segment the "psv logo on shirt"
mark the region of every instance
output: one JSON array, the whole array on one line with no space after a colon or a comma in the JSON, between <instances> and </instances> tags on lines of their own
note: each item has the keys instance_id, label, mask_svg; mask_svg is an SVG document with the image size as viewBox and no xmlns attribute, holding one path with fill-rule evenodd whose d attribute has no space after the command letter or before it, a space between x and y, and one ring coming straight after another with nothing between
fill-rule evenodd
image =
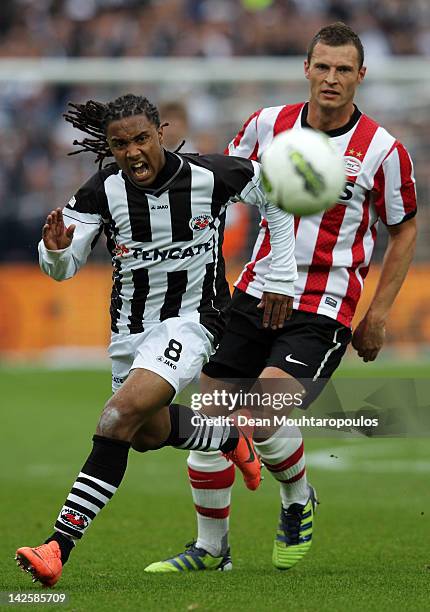
<instances>
[{"instance_id":1,"label":"psv logo on shirt","mask_svg":"<svg viewBox=\"0 0 430 612\"><path fill-rule=\"evenodd\" d=\"M362 167L362 162L354 157L350 155L344 157L345 169L346 175L349 177L358 176L361 171Z\"/></svg>"}]
</instances>

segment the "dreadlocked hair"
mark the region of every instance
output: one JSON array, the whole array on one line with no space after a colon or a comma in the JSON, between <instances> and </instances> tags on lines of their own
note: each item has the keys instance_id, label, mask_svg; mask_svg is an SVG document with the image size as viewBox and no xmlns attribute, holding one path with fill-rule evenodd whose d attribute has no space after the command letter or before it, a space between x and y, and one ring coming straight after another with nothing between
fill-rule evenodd
<instances>
[{"instance_id":1,"label":"dreadlocked hair","mask_svg":"<svg viewBox=\"0 0 430 612\"><path fill-rule=\"evenodd\" d=\"M83 147L68 154L73 155L83 152L90 152L96 155L95 163L99 163L100 169L105 158L112 156L106 137L106 131L109 124L113 121L127 117L142 114L146 115L147 119L158 128L160 127L160 118L158 110L146 97L138 96L131 94L127 94L105 104L97 101L90 100L83 104L68 103L72 110L62 114L66 121L90 136L80 141L74 139L73 144Z\"/></svg>"}]
</instances>

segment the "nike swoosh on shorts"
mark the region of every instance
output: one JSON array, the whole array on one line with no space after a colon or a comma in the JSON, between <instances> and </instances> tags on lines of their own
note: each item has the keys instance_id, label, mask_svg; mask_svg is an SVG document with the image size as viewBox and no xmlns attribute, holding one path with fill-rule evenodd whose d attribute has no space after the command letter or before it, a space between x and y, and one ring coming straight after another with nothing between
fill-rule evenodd
<instances>
[{"instance_id":1,"label":"nike swoosh on shorts","mask_svg":"<svg viewBox=\"0 0 430 612\"><path fill-rule=\"evenodd\" d=\"M299 364L308 367L308 364L306 364L293 358L291 353L285 357L285 360L288 362Z\"/></svg>"}]
</instances>

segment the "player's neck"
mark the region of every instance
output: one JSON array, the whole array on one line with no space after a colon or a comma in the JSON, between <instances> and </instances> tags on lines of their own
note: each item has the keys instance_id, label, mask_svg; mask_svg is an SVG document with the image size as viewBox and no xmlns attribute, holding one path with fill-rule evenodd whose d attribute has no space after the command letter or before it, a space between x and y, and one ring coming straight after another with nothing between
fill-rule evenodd
<instances>
[{"instance_id":1,"label":"player's neck","mask_svg":"<svg viewBox=\"0 0 430 612\"><path fill-rule=\"evenodd\" d=\"M349 122L355 110L355 106L352 102L347 106L343 108L333 109L322 108L310 100L308 108L307 122L312 128L327 132L341 128Z\"/></svg>"}]
</instances>

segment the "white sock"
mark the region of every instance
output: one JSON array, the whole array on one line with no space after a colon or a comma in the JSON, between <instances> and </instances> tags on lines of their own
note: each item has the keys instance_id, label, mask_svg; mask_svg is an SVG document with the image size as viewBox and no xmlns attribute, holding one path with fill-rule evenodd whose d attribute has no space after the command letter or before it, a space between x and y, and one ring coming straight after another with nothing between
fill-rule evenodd
<instances>
[{"instance_id":1,"label":"white sock","mask_svg":"<svg viewBox=\"0 0 430 612\"><path fill-rule=\"evenodd\" d=\"M287 509L292 503L306 504L309 497L309 492L306 475L303 441L299 427L292 427L286 426L281 428L270 438L262 442L255 442L255 446L262 459L264 464L273 477L280 482L280 491L283 508Z\"/></svg>"},{"instance_id":2,"label":"white sock","mask_svg":"<svg viewBox=\"0 0 430 612\"><path fill-rule=\"evenodd\" d=\"M234 465L219 452L207 452L191 451L188 460L188 470L193 499L197 513L198 535L196 546L204 549L214 556L224 554L228 546L229 519L230 509L231 491L235 476Z\"/></svg>"}]
</instances>

